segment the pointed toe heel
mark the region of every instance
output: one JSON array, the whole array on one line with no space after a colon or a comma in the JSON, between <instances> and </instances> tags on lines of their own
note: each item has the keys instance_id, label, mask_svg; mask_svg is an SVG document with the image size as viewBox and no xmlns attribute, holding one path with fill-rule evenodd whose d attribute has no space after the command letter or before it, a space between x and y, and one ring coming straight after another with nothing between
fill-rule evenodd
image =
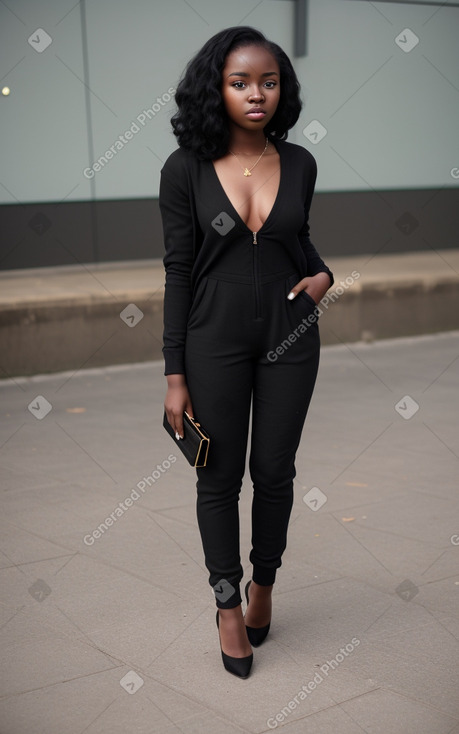
<instances>
[{"instance_id":1,"label":"pointed toe heel","mask_svg":"<svg viewBox=\"0 0 459 734\"><path fill-rule=\"evenodd\" d=\"M230 673L242 679L246 679L250 673L253 661L253 653L246 657L240 658L230 656L223 652L221 648L221 640L220 643L221 654L224 667ZM216 620L217 627L219 630L219 612L217 609Z\"/></svg>"},{"instance_id":2,"label":"pointed toe heel","mask_svg":"<svg viewBox=\"0 0 459 734\"><path fill-rule=\"evenodd\" d=\"M265 640L269 632L270 628L270 622L269 624L260 628L256 628L250 627L246 625L247 634L250 642L253 647L257 647L261 645ZM245 586L245 594L247 602L247 606L249 604L248 589L251 583L250 579Z\"/></svg>"}]
</instances>

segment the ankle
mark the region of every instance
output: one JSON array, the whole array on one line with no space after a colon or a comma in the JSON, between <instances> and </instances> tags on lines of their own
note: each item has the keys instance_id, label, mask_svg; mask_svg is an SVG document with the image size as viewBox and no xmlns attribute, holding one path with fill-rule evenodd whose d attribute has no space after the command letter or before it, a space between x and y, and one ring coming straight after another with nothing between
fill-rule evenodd
<instances>
[{"instance_id":1,"label":"ankle","mask_svg":"<svg viewBox=\"0 0 459 734\"><path fill-rule=\"evenodd\" d=\"M273 588L273 585L268 586L260 585L252 580L249 586L248 592L250 596L255 596L259 599L272 597L271 596Z\"/></svg>"},{"instance_id":2,"label":"ankle","mask_svg":"<svg viewBox=\"0 0 459 734\"><path fill-rule=\"evenodd\" d=\"M241 604L236 607L227 609L219 608L218 609L220 619L223 623L236 624L243 621L242 604Z\"/></svg>"}]
</instances>

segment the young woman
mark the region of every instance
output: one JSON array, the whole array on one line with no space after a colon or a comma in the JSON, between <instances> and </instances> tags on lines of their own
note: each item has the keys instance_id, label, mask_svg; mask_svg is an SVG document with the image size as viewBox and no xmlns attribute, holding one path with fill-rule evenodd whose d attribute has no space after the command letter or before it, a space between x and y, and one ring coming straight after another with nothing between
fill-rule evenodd
<instances>
[{"instance_id":1,"label":"young woman","mask_svg":"<svg viewBox=\"0 0 459 734\"><path fill-rule=\"evenodd\" d=\"M304 147L286 142L287 132L297 122L301 108L298 79L285 52L253 27L232 27L215 34L189 63L175 95L178 110L171 120L179 145L162 167L159 199L165 242L164 358L168 387L164 405L168 422L182 438L184 409L204 426L211 438L207 467L197 469L197 517L210 584L215 593L222 660L226 669L244 679L250 674L253 658L252 648L264 642L271 624L271 592L285 547L293 497L294 462L317 374L320 344L316 306L333 283L333 276L309 239L308 216L317 173L315 159ZM247 610L243 618L240 592L243 570L240 559L238 502L245 466L251 406L252 414L249 469L253 485L251 553L252 577L246 586Z\"/></svg>"}]
</instances>

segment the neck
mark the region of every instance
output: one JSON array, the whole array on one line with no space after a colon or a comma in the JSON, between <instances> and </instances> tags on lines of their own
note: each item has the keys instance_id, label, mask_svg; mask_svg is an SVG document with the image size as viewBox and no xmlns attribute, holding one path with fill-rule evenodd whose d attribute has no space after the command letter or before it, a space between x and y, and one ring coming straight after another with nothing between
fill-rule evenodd
<instances>
[{"instance_id":1,"label":"neck","mask_svg":"<svg viewBox=\"0 0 459 734\"><path fill-rule=\"evenodd\" d=\"M238 154L254 156L261 153L265 147L266 141L266 135L262 129L254 131L246 130L239 128L230 129L229 144L229 149Z\"/></svg>"}]
</instances>

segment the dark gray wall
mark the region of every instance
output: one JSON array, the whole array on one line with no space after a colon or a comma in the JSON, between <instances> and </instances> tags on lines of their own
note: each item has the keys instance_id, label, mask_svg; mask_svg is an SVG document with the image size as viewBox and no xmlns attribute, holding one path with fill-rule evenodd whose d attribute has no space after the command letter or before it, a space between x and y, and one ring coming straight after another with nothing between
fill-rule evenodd
<instances>
[{"instance_id":1,"label":"dark gray wall","mask_svg":"<svg viewBox=\"0 0 459 734\"><path fill-rule=\"evenodd\" d=\"M3 240L0 257L0 269L6 269L155 258L163 256L162 231L158 200L153 199L63 203L53 204L45 203L3 206L0 211ZM399 252L459 247L459 189L427 189L408 191L354 192L315 193L310 216L311 238L323 256L338 256L350 254Z\"/></svg>"}]
</instances>

